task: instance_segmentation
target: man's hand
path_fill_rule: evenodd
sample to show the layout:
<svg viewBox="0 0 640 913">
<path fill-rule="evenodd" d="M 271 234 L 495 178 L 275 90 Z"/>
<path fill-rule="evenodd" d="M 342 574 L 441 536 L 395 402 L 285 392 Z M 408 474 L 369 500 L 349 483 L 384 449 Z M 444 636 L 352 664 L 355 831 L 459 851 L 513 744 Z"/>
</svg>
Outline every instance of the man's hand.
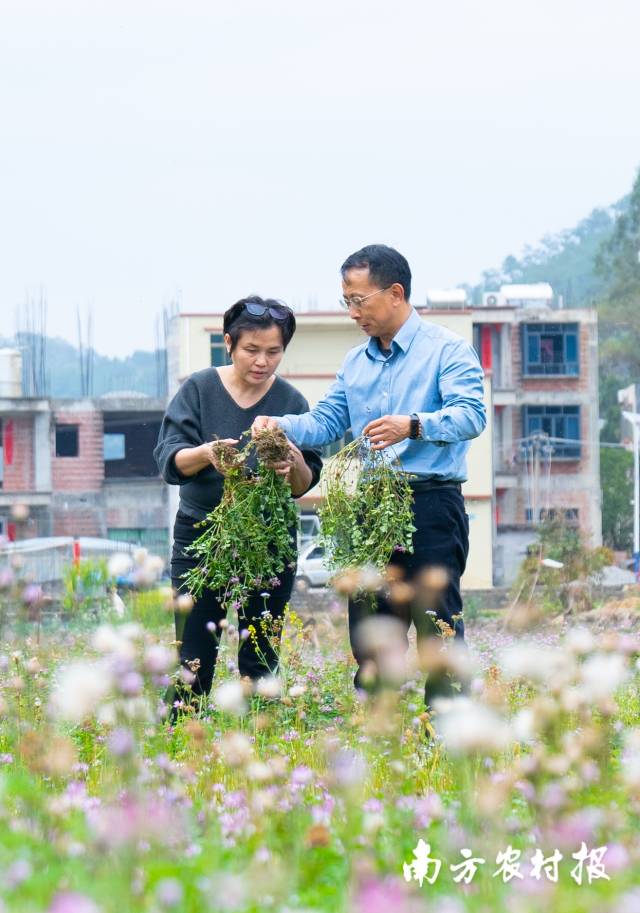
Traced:
<svg viewBox="0 0 640 913">
<path fill-rule="evenodd" d="M 410 416 L 400 415 L 385 415 L 380 418 L 368 423 L 363 430 L 363 434 L 369 438 L 373 450 L 379 450 L 408 438 L 410 433 Z"/>
<path fill-rule="evenodd" d="M 267 416 L 257 416 L 254 421 L 251 427 L 252 437 L 255 437 L 256 433 L 266 429 L 273 430 L 279 427 L 278 423 L 274 418 Z"/>
</svg>

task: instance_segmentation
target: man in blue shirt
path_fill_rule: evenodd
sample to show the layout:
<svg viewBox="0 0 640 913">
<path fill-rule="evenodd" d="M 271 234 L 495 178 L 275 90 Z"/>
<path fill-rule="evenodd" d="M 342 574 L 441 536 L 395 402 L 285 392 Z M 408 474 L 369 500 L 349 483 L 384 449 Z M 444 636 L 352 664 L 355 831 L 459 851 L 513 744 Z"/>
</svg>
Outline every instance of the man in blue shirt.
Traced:
<svg viewBox="0 0 640 913">
<path fill-rule="evenodd" d="M 376 451 L 392 445 L 405 471 L 414 475 L 414 554 L 395 553 L 392 561 L 410 581 L 427 568 L 445 569 L 445 584 L 434 607 L 437 618 L 453 629 L 457 638 L 464 639 L 460 582 L 468 554 L 468 521 L 460 484 L 467 479 L 466 458 L 470 440 L 479 435 L 487 424 L 483 396 L 483 372 L 473 347 L 451 331 L 422 320 L 410 303 L 411 273 L 407 260 L 397 251 L 384 245 L 370 245 L 349 256 L 342 266 L 343 306 L 370 339 L 348 352 L 334 384 L 310 412 L 277 418 L 257 417 L 253 429 L 279 425 L 299 447 L 317 447 L 340 439 L 350 427 L 354 437 L 365 434 Z M 376 612 L 399 617 L 407 630 L 413 620 L 420 640 L 436 633 L 433 615 L 414 605 L 399 606 L 378 595 Z M 367 654 L 358 637 L 358 625 L 370 611 L 363 599 L 349 599 L 349 624 L 352 649 L 359 666 L 355 681 L 357 687 L 365 684 L 361 669 Z"/>
</svg>

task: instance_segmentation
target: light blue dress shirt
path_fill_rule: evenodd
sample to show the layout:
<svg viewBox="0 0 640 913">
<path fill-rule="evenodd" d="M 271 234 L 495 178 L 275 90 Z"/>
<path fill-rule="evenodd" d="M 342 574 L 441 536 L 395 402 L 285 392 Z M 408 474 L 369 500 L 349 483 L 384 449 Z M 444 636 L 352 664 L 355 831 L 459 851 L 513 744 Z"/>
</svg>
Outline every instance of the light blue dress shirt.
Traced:
<svg viewBox="0 0 640 913">
<path fill-rule="evenodd" d="M 422 424 L 422 439 L 414 440 L 406 439 L 381 451 L 389 459 L 399 458 L 403 470 L 423 478 L 463 481 L 467 479 L 466 456 L 470 440 L 479 435 L 486 426 L 486 412 L 483 400 L 483 372 L 474 349 L 459 336 L 440 326 L 424 321 L 413 307 L 410 315 L 394 337 L 388 358 L 383 355 L 375 337 L 349 351 L 333 385 L 311 411 L 300 415 L 287 415 L 276 419 L 287 435 L 300 447 L 316 447 L 339 440 L 350 427 L 355 438 L 369 422 L 385 415 L 410 415 L 417 412 Z"/>
</svg>

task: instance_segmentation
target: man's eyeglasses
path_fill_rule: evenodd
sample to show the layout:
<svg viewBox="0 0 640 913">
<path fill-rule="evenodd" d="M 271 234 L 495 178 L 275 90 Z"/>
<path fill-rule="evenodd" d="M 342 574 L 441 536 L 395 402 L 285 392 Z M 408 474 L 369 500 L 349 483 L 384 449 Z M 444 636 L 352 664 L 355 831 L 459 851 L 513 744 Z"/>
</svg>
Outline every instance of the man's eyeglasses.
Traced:
<svg viewBox="0 0 640 913">
<path fill-rule="evenodd" d="M 384 291 L 391 287 L 384 287 L 386 288 L 379 289 L 365 296 L 351 296 L 349 299 L 343 296 L 338 299 L 343 308 L 347 310 L 352 307 L 359 309 L 366 300 Z"/>
<path fill-rule="evenodd" d="M 258 317 L 264 316 L 267 311 L 271 317 L 277 321 L 286 321 L 292 314 L 291 309 L 284 305 L 267 305 L 254 302 L 249 302 L 244 305 L 246 310 L 250 315 Z"/>
</svg>

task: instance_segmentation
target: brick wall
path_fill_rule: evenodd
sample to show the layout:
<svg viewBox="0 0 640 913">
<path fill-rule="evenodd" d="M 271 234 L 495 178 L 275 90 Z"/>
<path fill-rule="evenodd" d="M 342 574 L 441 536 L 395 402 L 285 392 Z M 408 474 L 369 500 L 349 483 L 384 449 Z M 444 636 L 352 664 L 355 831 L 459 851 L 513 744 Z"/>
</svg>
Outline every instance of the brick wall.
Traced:
<svg viewBox="0 0 640 913">
<path fill-rule="evenodd" d="M 108 528 L 159 528 L 167 526 L 167 508 L 163 505 L 151 510 L 140 511 L 133 502 L 129 509 L 120 507 L 116 508 L 107 508 L 106 513 L 106 524 Z"/>
<path fill-rule="evenodd" d="M 32 416 L 3 417 L 5 443 L 4 450 L 4 469 L 3 490 L 7 492 L 31 491 L 35 488 L 34 465 L 34 420 Z M 7 465 L 7 438 L 11 434 L 13 441 L 12 463 Z"/>
<path fill-rule="evenodd" d="M 99 491 L 104 480 L 103 431 L 103 423 L 102 414 L 97 411 L 55 411 L 52 431 L 53 438 L 52 447 L 52 478 L 53 490 L 57 492 Z M 56 424 L 78 425 L 78 457 L 55 457 L 55 428 Z"/>
<path fill-rule="evenodd" d="M 592 490 L 592 478 L 597 455 L 589 442 L 593 434 L 597 442 L 597 430 L 591 427 L 591 397 L 598 395 L 594 374 L 597 370 L 591 343 L 595 341 L 595 325 L 581 321 L 579 329 L 580 371 L 579 377 L 522 377 L 522 347 L 521 326 L 519 322 L 514 325 L 511 338 L 511 355 L 514 386 L 517 392 L 517 404 L 511 411 L 513 441 L 520 439 L 524 433 L 522 422 L 522 405 L 545 402 L 555 405 L 580 405 L 580 437 L 584 442 L 579 460 L 556 460 L 551 462 L 551 507 L 561 510 L 565 508 L 577 508 L 579 512 L 579 526 L 587 538 L 592 534 L 594 504 Z M 525 470 L 523 465 L 519 473 L 520 487 L 510 498 L 502 498 L 501 523 L 525 525 L 525 511 L 528 501 Z M 546 501 L 546 483 L 541 477 L 540 488 L 541 501 Z M 576 322 L 568 317 L 561 322 Z M 537 321 L 522 319 L 523 324 Z M 548 400 L 543 396 L 546 392 L 550 394 Z"/>
<path fill-rule="evenodd" d="M 106 535 L 106 528 L 104 522 L 104 510 L 102 493 L 55 491 L 53 495 L 51 508 L 53 535 L 68 536 L 93 536 L 102 537 Z"/>
</svg>

